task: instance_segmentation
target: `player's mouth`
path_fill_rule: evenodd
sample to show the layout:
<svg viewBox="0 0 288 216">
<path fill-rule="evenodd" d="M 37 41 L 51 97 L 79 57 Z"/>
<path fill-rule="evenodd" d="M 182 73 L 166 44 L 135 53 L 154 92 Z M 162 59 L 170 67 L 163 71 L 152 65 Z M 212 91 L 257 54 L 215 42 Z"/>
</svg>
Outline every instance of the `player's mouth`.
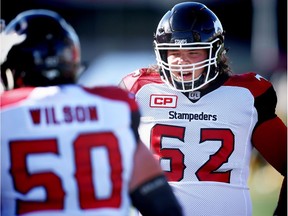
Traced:
<svg viewBox="0 0 288 216">
<path fill-rule="evenodd" d="M 179 72 L 173 72 L 173 75 L 174 79 L 179 81 L 183 80 L 185 81 L 189 81 L 193 80 L 193 73 L 191 72 L 181 72 L 183 73 Z"/>
</svg>

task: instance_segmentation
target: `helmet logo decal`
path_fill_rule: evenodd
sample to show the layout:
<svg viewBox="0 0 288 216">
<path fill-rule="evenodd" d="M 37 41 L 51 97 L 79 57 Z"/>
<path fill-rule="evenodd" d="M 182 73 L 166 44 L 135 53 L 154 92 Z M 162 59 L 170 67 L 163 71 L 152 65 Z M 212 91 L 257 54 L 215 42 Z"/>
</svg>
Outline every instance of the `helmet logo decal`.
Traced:
<svg viewBox="0 0 288 216">
<path fill-rule="evenodd" d="M 187 44 L 187 39 L 175 39 L 175 44 Z"/>
</svg>

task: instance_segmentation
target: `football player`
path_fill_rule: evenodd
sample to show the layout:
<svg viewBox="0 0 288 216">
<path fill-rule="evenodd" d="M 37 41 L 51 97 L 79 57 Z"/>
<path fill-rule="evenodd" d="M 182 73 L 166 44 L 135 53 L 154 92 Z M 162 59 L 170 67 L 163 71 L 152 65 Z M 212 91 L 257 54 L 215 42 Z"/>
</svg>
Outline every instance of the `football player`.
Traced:
<svg viewBox="0 0 288 216">
<path fill-rule="evenodd" d="M 158 159 L 175 193 L 183 207 L 185 215 L 215 215 L 228 216 L 235 215 L 252 216 L 252 205 L 247 181 L 249 174 L 249 165 L 252 151 L 255 147 L 273 167 L 286 178 L 287 162 L 287 127 L 275 113 L 275 109 L 277 101 L 276 93 L 271 83 L 263 77 L 254 72 L 233 76 L 224 45 L 224 32 L 221 22 L 213 12 L 203 4 L 194 2 L 183 2 L 176 5 L 163 16 L 159 23 L 155 34 L 154 43 L 157 65 L 147 68 L 143 68 L 125 76 L 120 82 L 120 86 L 134 94 L 142 112 L 139 134 L 143 141 L 153 152 Z M 280 198 L 285 204 L 285 191 Z"/>
<path fill-rule="evenodd" d="M 94 215 L 120 215 L 127 216 L 131 210 L 131 203 L 144 215 L 182 215 L 182 210 L 171 189 L 160 167 L 147 147 L 140 141 L 137 129 L 140 121 L 138 106 L 133 98 L 125 91 L 117 87 L 105 87 L 85 88 L 74 84 L 79 73 L 81 56 L 78 36 L 71 26 L 58 14 L 52 11 L 36 9 L 20 13 L 5 29 L 3 33 L 11 44 L 4 59 L 1 70 L 12 74 L 13 82 L 9 85 L 14 89 L 4 91 L 1 96 L 1 214 L 6 216 L 15 215 Z"/>
</svg>

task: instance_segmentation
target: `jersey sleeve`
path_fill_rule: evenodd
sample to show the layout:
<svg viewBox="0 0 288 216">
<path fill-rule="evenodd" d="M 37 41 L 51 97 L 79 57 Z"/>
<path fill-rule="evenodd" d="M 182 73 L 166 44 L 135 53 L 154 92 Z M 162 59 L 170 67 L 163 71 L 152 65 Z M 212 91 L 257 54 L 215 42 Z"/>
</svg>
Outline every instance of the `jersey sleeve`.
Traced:
<svg viewBox="0 0 288 216">
<path fill-rule="evenodd" d="M 272 85 L 270 86 L 261 94 L 259 96 L 255 97 L 255 100 L 254 105 L 257 110 L 258 116 L 258 120 L 257 125 L 258 125 L 265 121 L 273 118 L 276 117 L 276 113 L 275 113 L 277 101 L 277 96 L 275 91 Z"/>
<path fill-rule="evenodd" d="M 281 189 L 278 200 L 277 206 L 274 215 L 282 215 L 281 213 L 287 212 L 287 126 L 282 122 L 280 118 L 276 116 L 277 117 L 264 121 L 255 128 L 252 138 L 252 142 L 255 147 L 266 160 L 269 163 L 280 173 L 284 176 Z"/>
<path fill-rule="evenodd" d="M 243 87 L 250 91 L 254 98 L 254 106 L 257 112 L 258 120 L 254 128 L 251 141 L 253 145 L 266 160 L 268 162 L 278 171 L 283 175 L 286 175 L 287 165 L 287 127 L 276 114 L 277 95 L 272 84 L 267 80 L 258 74 L 254 73 L 248 73 L 234 76 L 227 82 L 224 85 L 236 86 Z"/>
<path fill-rule="evenodd" d="M 287 170 L 287 126 L 282 122 L 280 118 L 276 116 L 273 118 L 263 122 L 255 127 L 252 137 L 252 142 L 254 146 L 261 154 L 266 160 L 268 162 L 279 172 L 284 176 L 286 176 Z"/>
<path fill-rule="evenodd" d="M 266 120 L 273 118 L 276 116 L 275 112 L 277 101 L 277 96 L 275 91 L 271 83 L 260 75 L 251 72 L 251 73 L 244 74 L 240 75 L 236 75 L 229 79 L 230 80 L 223 85 L 234 86 L 236 86 L 245 88 L 250 91 L 254 98 L 254 107 L 256 108 L 258 116 L 258 123 L 256 124 L 259 124 Z"/>
<path fill-rule="evenodd" d="M 254 105 L 257 111 L 258 115 L 258 121 L 254 129 L 252 136 L 252 142 L 254 146 L 269 163 L 279 172 L 283 175 L 286 175 L 287 167 L 287 127 L 276 114 L 277 96 L 272 84 L 268 81 L 259 76 L 255 75 L 256 81 L 253 81 L 252 86 L 252 92 L 255 98 Z"/>
</svg>

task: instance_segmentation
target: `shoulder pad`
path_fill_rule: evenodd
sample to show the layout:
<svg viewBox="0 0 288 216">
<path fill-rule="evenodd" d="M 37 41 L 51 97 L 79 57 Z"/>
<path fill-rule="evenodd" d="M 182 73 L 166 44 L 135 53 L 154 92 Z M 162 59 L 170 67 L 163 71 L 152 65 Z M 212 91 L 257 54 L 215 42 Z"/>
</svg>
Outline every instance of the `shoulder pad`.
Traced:
<svg viewBox="0 0 288 216">
<path fill-rule="evenodd" d="M 248 73 L 236 75 L 231 76 L 226 83 L 223 84 L 226 86 L 237 86 L 241 87 L 246 88 L 252 93 L 254 97 L 256 97 L 262 94 L 268 90 L 272 85 L 269 81 L 257 73 L 251 72 L 249 73 Z"/>
<path fill-rule="evenodd" d="M 160 83 L 164 82 L 162 81 L 159 73 L 149 68 L 141 68 L 129 74 L 122 79 L 120 83 L 121 87 L 133 93 L 136 93 L 140 88 L 146 84 L 151 83 Z"/>
<path fill-rule="evenodd" d="M 36 88 L 34 87 L 26 87 L 22 88 L 19 88 L 7 91 L 3 91 L 5 92 L 1 93 L 0 98 L 1 98 L 0 109 L 5 108 L 9 106 L 11 106 L 20 102 L 24 100 L 29 97 L 30 93 Z"/>
</svg>

